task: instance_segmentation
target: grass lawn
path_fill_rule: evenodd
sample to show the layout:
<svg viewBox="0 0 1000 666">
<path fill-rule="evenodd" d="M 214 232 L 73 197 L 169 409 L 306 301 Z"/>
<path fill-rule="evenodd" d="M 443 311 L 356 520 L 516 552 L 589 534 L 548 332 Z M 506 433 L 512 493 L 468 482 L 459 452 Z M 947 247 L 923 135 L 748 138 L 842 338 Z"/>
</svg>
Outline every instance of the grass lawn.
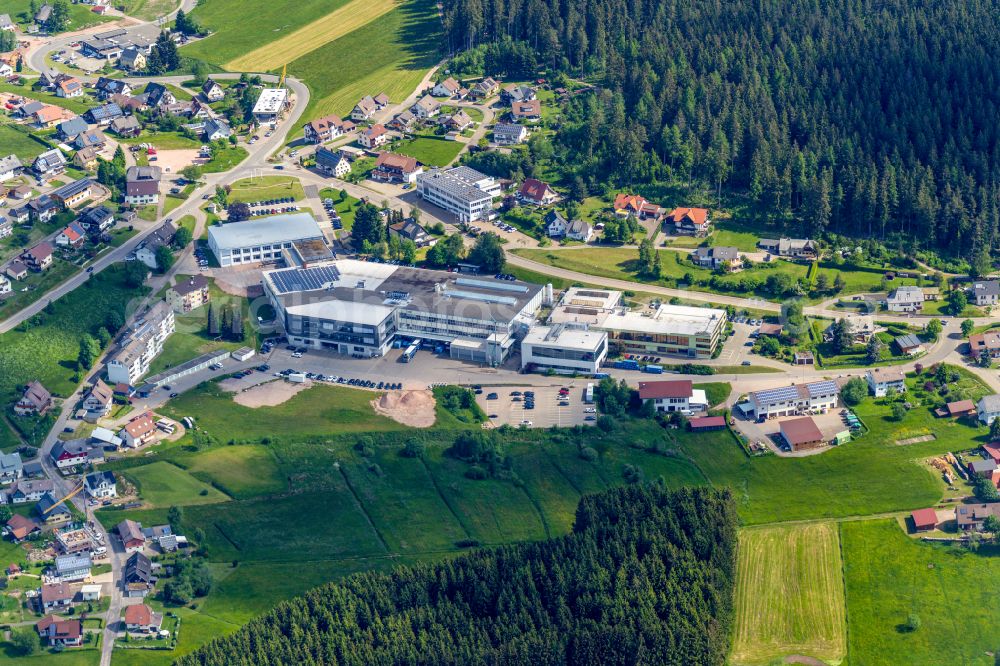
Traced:
<svg viewBox="0 0 1000 666">
<path fill-rule="evenodd" d="M 436 7 L 430 0 L 405 0 L 400 6 L 351 32 L 293 61 L 287 71 L 306 82 L 311 92 L 311 100 L 302 117 L 312 118 L 332 113 L 346 116 L 361 97 L 383 91 L 394 101 L 405 99 L 439 58 L 441 42 Z M 300 129 L 288 138 L 293 139 L 301 135 Z M 332 68 L 329 63 L 338 63 Z"/>
<path fill-rule="evenodd" d="M 841 527 L 846 588 L 850 664 L 858 666 L 890 665 L 904 663 L 914 666 L 935 666 L 941 664 L 993 665 L 994 659 L 986 654 L 999 648 L 995 620 L 1000 614 L 1000 596 L 996 595 L 995 582 L 1000 579 L 1000 561 L 994 549 L 983 549 L 975 554 L 910 540 L 895 520 L 845 522 Z M 920 619 L 921 627 L 910 633 L 902 627 L 911 613 Z"/>
<path fill-rule="evenodd" d="M 319 192 L 320 198 L 330 198 L 335 202 L 334 206 L 341 218 L 344 232 L 349 232 L 353 226 L 355 215 L 355 209 L 360 200 L 349 195 L 347 195 L 342 201 L 339 189 L 327 188 Z"/>
<path fill-rule="evenodd" d="M 0 145 L 3 145 L 5 154 L 16 154 L 24 162 L 28 162 L 49 148 L 45 142 L 36 139 L 31 135 L 20 128 L 23 127 L 0 123 Z"/>
<path fill-rule="evenodd" d="M 420 137 L 413 139 L 405 140 L 395 143 L 390 149 L 394 152 L 416 158 L 421 163 L 430 166 L 442 167 L 451 163 L 465 145 L 461 143 L 440 138 L 424 137 Z"/>
<path fill-rule="evenodd" d="M 228 446 L 201 453 L 193 458 L 188 471 L 197 478 L 209 483 L 213 482 L 235 498 L 242 499 L 260 495 L 278 493 L 288 490 L 288 485 L 279 468 L 272 451 L 264 446 Z"/>
<path fill-rule="evenodd" d="M 258 48 L 281 38 L 310 23 L 319 19 L 347 3 L 347 0 L 307 0 L 290 4 L 271 2 L 267 0 L 204 0 L 191 13 L 192 18 L 213 32 L 209 38 L 191 43 L 180 50 L 183 56 L 200 59 L 215 65 L 222 65 L 247 54 Z M 248 23 L 232 20 L 239 16 L 253 17 L 253 21 Z M 248 68 L 252 71 L 263 71 L 257 65 Z"/>
<path fill-rule="evenodd" d="M 179 132 L 160 132 L 144 131 L 139 136 L 121 139 L 121 143 L 129 145 L 137 145 L 143 143 L 148 143 L 160 150 L 191 149 L 198 150 L 203 143 L 196 139 L 192 139 Z"/>
<path fill-rule="evenodd" d="M 297 201 L 306 198 L 300 181 L 296 177 L 282 176 L 262 176 L 264 177 L 242 179 L 231 184 L 232 190 L 229 195 L 230 202 L 248 202 L 290 197 Z"/>
<path fill-rule="evenodd" d="M 174 0 L 129 0 L 125 9 L 126 14 L 144 21 L 152 21 L 157 18 L 170 13 L 179 4 Z"/>
<path fill-rule="evenodd" d="M 196 478 L 181 468 L 169 462 L 159 461 L 154 463 L 133 468 L 127 471 L 126 475 L 139 487 L 140 495 L 144 501 L 154 507 L 162 507 L 223 502 L 228 499 L 223 493 Z"/>
<path fill-rule="evenodd" d="M 241 146 L 229 146 L 216 152 L 215 156 L 210 160 L 201 166 L 201 170 L 206 173 L 211 173 L 227 171 L 232 169 L 245 159 L 247 158 L 249 154 L 246 149 Z"/>
<path fill-rule="evenodd" d="M 11 283 L 12 293 L 5 298 L 0 306 L 0 318 L 6 319 L 43 297 L 46 293 L 77 273 L 82 269 L 72 262 L 55 258 L 51 266 L 42 273 L 29 273 L 28 277 L 23 280 Z"/>
<path fill-rule="evenodd" d="M 19 96 L 57 106 L 71 111 L 79 115 L 83 114 L 98 103 L 96 99 L 87 94 L 80 97 L 68 98 L 61 98 L 49 93 L 33 90 L 27 85 L 17 85 L 4 82 L 0 82 L 0 92 L 9 92 Z"/>
<path fill-rule="evenodd" d="M 284 403 L 274 407 L 250 408 L 239 405 L 232 400 L 232 395 L 223 391 L 213 384 L 205 384 L 174 399 L 163 410 L 166 414 L 180 418 L 184 416 L 194 417 L 199 427 L 222 439 L 256 439 L 267 436 L 280 437 L 321 437 L 340 432 L 397 431 L 406 429 L 402 425 L 375 413 L 369 402 L 379 394 L 373 392 L 326 385 L 316 385 L 299 393 Z"/>
<path fill-rule="evenodd" d="M 169 215 L 169 214 L 186 200 L 186 198 L 179 195 L 167 194 L 164 199 L 164 202 L 162 214 L 165 216 Z"/>
<path fill-rule="evenodd" d="M 834 522 L 746 529 L 740 532 L 736 600 L 736 625 L 731 661 L 733 665 L 769 664 L 789 655 L 802 655 L 838 664 L 845 657 L 847 643 L 845 613 L 845 598 L 838 527 Z"/>
</svg>

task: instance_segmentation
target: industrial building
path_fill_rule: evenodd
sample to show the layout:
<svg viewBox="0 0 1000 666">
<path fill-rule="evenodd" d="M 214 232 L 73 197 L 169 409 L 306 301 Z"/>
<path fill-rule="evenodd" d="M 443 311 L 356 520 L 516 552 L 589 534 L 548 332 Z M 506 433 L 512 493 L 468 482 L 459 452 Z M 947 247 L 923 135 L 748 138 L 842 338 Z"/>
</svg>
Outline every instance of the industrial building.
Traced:
<svg viewBox="0 0 1000 666">
<path fill-rule="evenodd" d="M 518 339 L 528 331 L 543 300 L 551 301 L 551 288 L 522 282 L 480 277 L 464 277 L 453 273 L 354 260 L 338 260 L 324 265 L 266 271 L 262 280 L 265 293 L 275 308 L 291 343 L 340 353 L 368 357 L 383 356 L 392 346 L 417 342 L 458 359 L 494 364 L 502 363 L 512 352 Z"/>
<path fill-rule="evenodd" d="M 296 213 L 266 217 L 242 222 L 209 226 L 209 247 L 222 267 L 255 263 L 275 263 L 282 258 L 283 250 L 291 248 L 293 243 L 309 241 L 324 241 L 324 235 L 314 218 L 309 213 Z"/>
<path fill-rule="evenodd" d="M 287 89 L 281 88 L 272 89 L 267 88 L 263 89 L 254 106 L 252 112 L 256 120 L 260 123 L 273 123 L 277 121 L 280 115 L 287 105 Z"/>
<path fill-rule="evenodd" d="M 602 331 L 580 329 L 561 324 L 550 326 L 536 326 L 530 329 L 521 342 L 521 366 L 523 370 L 545 371 L 551 370 L 560 374 L 584 373 L 593 374 L 598 372 L 607 355 L 607 334 Z"/>
<path fill-rule="evenodd" d="M 664 355 L 675 355 L 693 358 L 711 358 L 721 343 L 726 321 L 726 311 L 718 309 L 662 304 L 655 308 L 639 311 L 624 307 L 621 291 L 574 287 L 566 291 L 548 319 L 550 324 L 564 323 L 587 329 L 605 331 L 611 348 L 621 353 Z"/>
<path fill-rule="evenodd" d="M 494 198 L 500 195 L 501 187 L 495 179 L 468 167 L 460 166 L 445 170 L 434 169 L 417 176 L 417 191 L 423 199 L 440 207 L 455 215 L 460 222 L 470 222 L 489 218 L 492 212 L 492 203 Z"/>
</svg>

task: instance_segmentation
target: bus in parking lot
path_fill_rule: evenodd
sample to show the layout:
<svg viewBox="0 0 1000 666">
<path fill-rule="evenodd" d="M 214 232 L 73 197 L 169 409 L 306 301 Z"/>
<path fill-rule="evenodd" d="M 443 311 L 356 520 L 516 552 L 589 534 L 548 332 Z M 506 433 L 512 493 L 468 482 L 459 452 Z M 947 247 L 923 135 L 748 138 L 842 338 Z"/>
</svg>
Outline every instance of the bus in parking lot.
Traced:
<svg viewBox="0 0 1000 666">
<path fill-rule="evenodd" d="M 589 403 L 594 403 L 594 383 L 588 383 L 584 392 L 584 402 Z"/>
<path fill-rule="evenodd" d="M 401 356 L 401 362 L 408 363 L 412 359 L 420 348 L 421 340 L 415 340 L 406 349 Z"/>
</svg>

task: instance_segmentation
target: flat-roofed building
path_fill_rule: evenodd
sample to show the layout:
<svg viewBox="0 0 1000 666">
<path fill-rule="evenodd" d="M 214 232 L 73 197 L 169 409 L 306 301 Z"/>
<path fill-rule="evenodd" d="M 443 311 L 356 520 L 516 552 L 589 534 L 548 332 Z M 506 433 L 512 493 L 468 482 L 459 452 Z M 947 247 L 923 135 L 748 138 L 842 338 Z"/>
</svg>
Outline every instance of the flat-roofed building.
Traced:
<svg viewBox="0 0 1000 666">
<path fill-rule="evenodd" d="M 479 277 L 473 278 L 447 272 L 344 259 L 306 268 L 288 268 L 264 272 L 262 281 L 265 293 L 275 308 L 291 343 L 349 354 L 370 357 L 385 355 L 397 338 L 408 343 L 417 340 L 445 347 L 453 358 L 486 363 L 499 363 L 509 356 L 521 334 L 529 328 L 546 292 L 541 285 Z"/>
<path fill-rule="evenodd" d="M 468 167 L 462 166 L 445 170 L 433 169 L 417 177 L 417 191 L 423 199 L 440 207 L 455 215 L 462 222 L 470 222 L 487 218 L 492 211 L 492 201 L 500 194 L 501 186 L 493 178 Z"/>
<path fill-rule="evenodd" d="M 161 353 L 166 339 L 175 331 L 175 322 L 174 313 L 169 304 L 164 301 L 159 301 L 137 323 L 135 328 L 123 341 L 119 349 L 112 356 L 107 364 L 107 374 L 109 382 L 135 385 L 141 377 L 147 373 L 153 359 Z"/>
<path fill-rule="evenodd" d="M 310 213 L 294 213 L 266 217 L 243 222 L 209 226 L 209 245 L 221 267 L 260 263 L 274 263 L 281 259 L 283 250 L 291 248 L 293 243 L 305 241 L 324 240 L 324 234 Z"/>
<path fill-rule="evenodd" d="M 261 123 L 268 123 L 275 122 L 287 105 L 287 90 L 283 88 L 272 89 L 266 88 L 262 90 L 256 102 L 252 112 L 256 120 Z"/>
<path fill-rule="evenodd" d="M 521 369 L 548 371 L 552 370 L 560 374 L 585 373 L 596 374 L 607 355 L 607 333 L 600 331 L 574 327 L 564 324 L 556 324 L 552 326 L 536 326 L 531 328 L 521 342 Z"/>
</svg>

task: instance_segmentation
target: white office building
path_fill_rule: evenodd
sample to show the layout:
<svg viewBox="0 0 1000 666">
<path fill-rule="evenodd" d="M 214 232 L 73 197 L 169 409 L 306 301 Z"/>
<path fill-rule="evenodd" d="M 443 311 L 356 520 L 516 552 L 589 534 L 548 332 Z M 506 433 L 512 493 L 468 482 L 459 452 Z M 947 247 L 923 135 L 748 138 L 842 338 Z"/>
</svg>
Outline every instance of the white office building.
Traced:
<svg viewBox="0 0 1000 666">
<path fill-rule="evenodd" d="M 118 350 L 112 356 L 107 364 L 107 374 L 109 382 L 135 385 L 142 376 L 148 373 L 151 362 L 161 353 L 166 339 L 175 331 L 175 320 L 173 311 L 165 301 L 158 301 L 142 319 L 137 322 L 132 332 L 126 336 Z"/>
<path fill-rule="evenodd" d="M 266 88 L 262 90 L 256 102 L 252 112 L 256 120 L 260 123 L 272 123 L 277 121 L 280 115 L 287 105 L 287 90 L 283 88 L 270 89 Z"/>
<path fill-rule="evenodd" d="M 534 315 L 550 291 L 539 285 L 479 277 L 471 278 L 452 273 L 353 260 L 337 260 L 327 264 L 305 268 L 288 268 L 264 272 L 262 281 L 265 293 L 274 306 L 291 344 L 374 358 L 386 354 L 396 340 L 408 344 L 419 340 L 426 346 L 443 348 L 453 358 L 491 364 L 503 362 L 513 350 L 519 337 L 530 327 Z"/>
<path fill-rule="evenodd" d="M 607 334 L 602 331 L 581 329 L 561 324 L 550 326 L 535 326 L 526 334 L 521 343 L 521 365 L 523 370 L 552 371 L 562 374 L 582 373 L 593 374 L 598 372 L 607 355 Z"/>
<path fill-rule="evenodd" d="M 417 191 L 423 199 L 452 213 L 462 222 L 471 222 L 488 218 L 492 212 L 492 203 L 494 198 L 500 196 L 501 186 L 493 178 L 468 167 L 460 166 L 445 170 L 433 169 L 417 177 Z"/>
<path fill-rule="evenodd" d="M 275 263 L 281 259 L 283 250 L 291 248 L 293 243 L 307 241 L 324 240 L 324 235 L 314 218 L 307 213 L 284 214 L 246 221 L 209 227 L 209 246 L 222 267 L 237 265 L 265 263 Z"/>
</svg>

